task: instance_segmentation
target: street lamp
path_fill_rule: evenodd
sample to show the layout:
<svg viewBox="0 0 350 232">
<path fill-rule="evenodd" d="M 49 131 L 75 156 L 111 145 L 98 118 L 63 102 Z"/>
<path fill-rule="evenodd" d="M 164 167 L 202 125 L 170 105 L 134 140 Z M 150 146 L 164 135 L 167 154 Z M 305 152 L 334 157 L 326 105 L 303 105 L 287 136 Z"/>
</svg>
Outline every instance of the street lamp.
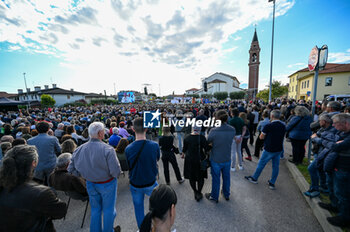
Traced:
<svg viewBox="0 0 350 232">
<path fill-rule="evenodd" d="M 273 1 L 273 16 L 272 33 L 272 37 L 271 52 L 271 56 L 270 73 L 269 90 L 269 103 L 270 103 L 272 99 L 271 100 L 272 86 L 272 75 L 273 59 L 273 53 L 274 37 L 274 29 L 275 13 L 275 0 L 267 0 L 269 1 L 267 2 L 271 2 Z"/>
</svg>

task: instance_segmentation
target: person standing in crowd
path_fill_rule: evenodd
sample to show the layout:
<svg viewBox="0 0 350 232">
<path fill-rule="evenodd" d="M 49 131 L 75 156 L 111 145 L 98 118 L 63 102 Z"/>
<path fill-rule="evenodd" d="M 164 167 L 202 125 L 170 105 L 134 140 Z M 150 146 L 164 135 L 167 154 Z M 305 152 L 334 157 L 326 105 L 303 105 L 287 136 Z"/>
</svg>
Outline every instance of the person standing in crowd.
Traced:
<svg viewBox="0 0 350 232">
<path fill-rule="evenodd" d="M 269 124 L 270 122 L 269 116 L 269 112 L 266 110 L 264 110 L 262 114 L 263 120 L 259 122 L 258 127 L 257 125 L 258 136 L 255 143 L 255 147 L 254 156 L 258 158 L 260 157 L 260 152 L 262 149 L 264 142 L 265 141 L 260 139 L 260 135 L 265 125 Z"/>
<path fill-rule="evenodd" d="M 327 219 L 332 225 L 341 227 L 345 227 L 350 226 L 350 165 L 350 115 L 345 113 L 341 113 L 333 116 L 332 118 L 334 127 L 341 132 L 339 141 L 333 145 L 331 150 L 336 153 L 334 160 L 334 167 L 333 165 L 334 173 L 334 182 L 335 196 L 338 201 L 338 205 L 339 215 L 332 217 L 328 217 Z"/>
<path fill-rule="evenodd" d="M 311 183 L 309 191 L 304 192 L 305 195 L 311 197 L 316 197 L 320 195 L 320 189 L 324 192 L 328 192 L 326 182 L 326 175 L 323 169 L 323 159 L 321 160 L 318 158 L 320 154 L 324 153 L 327 148 L 329 151 L 331 145 L 327 145 L 335 142 L 337 130 L 332 126 L 332 120 L 330 116 L 326 114 L 324 114 L 319 117 L 319 121 L 321 126 L 321 129 L 311 136 L 312 141 L 314 148 L 318 147 L 314 152 L 314 160 L 308 167 L 308 171 L 310 175 L 311 179 Z M 322 166 L 322 169 L 317 167 Z"/>
<path fill-rule="evenodd" d="M 119 129 L 117 127 L 113 127 L 112 130 L 112 134 L 108 141 L 109 145 L 114 146 L 112 147 L 116 148 L 118 144 L 121 139 L 121 137 L 117 134 L 119 133 Z"/>
<path fill-rule="evenodd" d="M 185 137 L 184 144 L 183 153 L 182 157 L 185 158 L 184 167 L 184 178 L 189 179 L 190 185 L 194 193 L 194 197 L 198 202 L 203 198 L 202 189 L 204 185 L 204 178 L 207 178 L 207 170 L 201 170 L 201 161 L 206 158 L 205 151 L 208 150 L 208 145 L 205 136 L 200 134 L 202 128 L 194 126 L 191 134 Z"/>
<path fill-rule="evenodd" d="M 288 160 L 297 165 L 302 163 L 303 160 L 305 155 L 305 146 L 306 142 L 310 137 L 312 133 L 310 127 L 311 122 L 312 124 L 312 118 L 311 118 L 309 110 L 304 106 L 298 106 L 294 108 L 295 115 L 290 121 L 287 125 L 286 129 L 289 134 L 288 138 L 289 137 L 291 141 L 292 147 L 292 149 L 293 159 Z"/>
<path fill-rule="evenodd" d="M 101 141 L 103 140 L 105 135 L 105 128 L 103 123 L 99 122 L 93 122 L 88 129 L 91 140 L 77 148 L 74 153 L 68 168 L 68 172 L 82 176 L 86 180 L 86 184 L 91 206 L 91 215 L 90 230 L 94 231 L 113 232 L 114 221 L 117 214 L 115 207 L 117 194 L 117 178 L 121 171 L 119 162 L 116 157 L 116 154 L 113 148 Z M 116 226 L 114 231 L 120 231 L 120 226 Z M 103 227 L 102 224 L 102 211 L 103 213 Z"/>
<path fill-rule="evenodd" d="M 239 115 L 239 117 L 244 121 L 245 129 L 246 127 L 245 134 L 243 136 L 241 148 L 241 153 L 243 157 L 243 150 L 244 148 L 248 156 L 244 158 L 247 160 L 252 161 L 252 159 L 250 151 L 248 145 L 248 140 L 250 137 L 250 133 L 254 133 L 250 130 L 252 129 L 249 129 L 252 122 L 248 120 L 247 119 L 247 114 L 243 112 L 242 111 Z"/>
<path fill-rule="evenodd" d="M 234 172 L 236 171 L 236 161 L 237 157 L 239 161 L 239 170 L 243 170 L 242 161 L 242 155 L 241 151 L 242 139 L 243 141 L 242 135 L 244 135 L 246 131 L 246 128 L 243 121 L 239 116 L 239 112 L 240 112 L 237 108 L 233 108 L 232 111 L 233 119 L 232 117 L 229 121 L 229 125 L 230 125 L 235 128 L 236 133 L 234 138 L 232 142 L 231 151 L 232 160 L 231 171 Z"/>
<path fill-rule="evenodd" d="M 207 116 L 204 115 L 204 109 L 200 109 L 198 113 L 198 116 L 196 116 L 196 121 L 202 121 L 202 123 L 206 120 L 208 119 Z M 206 127 L 203 125 L 202 125 L 200 133 L 201 135 L 205 136 Z"/>
<path fill-rule="evenodd" d="M 67 209 L 66 203 L 59 200 L 51 188 L 38 184 L 32 180 L 32 173 L 38 163 L 38 155 L 35 147 L 27 145 L 18 145 L 8 151 L 3 160 L 3 164 L 0 168 L 0 231 L 39 231 L 54 232 L 55 230 L 52 220 L 62 218 L 66 215 Z"/>
<path fill-rule="evenodd" d="M 264 150 L 260 159 L 257 166 L 255 173 L 251 176 L 245 176 L 246 179 L 252 183 L 258 184 L 258 179 L 266 164 L 272 159 L 272 174 L 271 178 L 268 182 L 269 188 L 273 190 L 275 189 L 275 183 L 277 179 L 279 171 L 279 165 L 280 157 L 282 157 L 284 151 L 283 146 L 283 142 L 286 131 L 286 128 L 284 123 L 280 121 L 281 113 L 279 110 L 274 110 L 270 112 L 271 119 L 271 123 L 267 124 L 262 131 L 261 136 L 260 134 L 260 139 L 264 140 Z"/>
<path fill-rule="evenodd" d="M 222 174 L 223 183 L 222 192 L 223 195 L 226 200 L 229 200 L 230 192 L 230 177 L 231 155 L 231 150 L 232 142 L 234 139 L 236 131 L 233 127 L 227 124 L 228 116 L 227 112 L 224 110 L 220 110 L 216 112 L 215 117 L 216 119 L 221 121 L 221 126 L 211 129 L 208 136 L 208 143 L 211 144 L 212 148 L 210 156 L 211 169 L 212 181 L 212 188 L 211 193 L 206 193 L 206 198 L 215 202 L 218 202 L 219 197 L 220 185 L 220 175 Z"/>
<path fill-rule="evenodd" d="M 63 123 L 59 123 L 57 126 L 57 128 L 54 133 L 55 136 L 59 139 L 63 136 L 65 132 L 64 133 L 63 127 L 64 129 L 64 125 Z"/>
<path fill-rule="evenodd" d="M 184 180 L 181 175 L 176 158 L 175 153 L 176 149 L 178 153 L 179 152 L 177 148 L 173 145 L 174 141 L 174 138 L 170 132 L 170 127 L 163 127 L 163 134 L 164 135 L 159 138 L 159 145 L 161 149 L 162 153 L 162 160 L 164 169 L 164 173 L 165 179 L 167 184 L 170 185 L 169 166 L 169 161 L 173 167 L 176 177 L 179 183 L 181 184 L 185 181 Z"/>
<path fill-rule="evenodd" d="M 146 140 L 146 131 L 147 129 L 143 127 L 143 118 L 140 117 L 134 120 L 133 125 L 133 129 L 135 132 L 136 138 L 137 139 L 126 148 L 125 153 L 128 162 L 129 170 L 129 175 L 130 189 L 133 201 L 136 219 L 138 227 L 139 229 L 144 218 L 144 196 L 146 195 L 150 196 L 153 190 L 158 184 L 156 178 L 158 173 L 158 169 L 157 162 L 160 157 L 160 152 L 159 145 L 152 141 Z"/>
<path fill-rule="evenodd" d="M 176 214 L 175 206 L 177 203 L 177 196 L 174 190 L 169 186 L 162 184 L 153 190 L 149 200 L 149 211 L 145 217 L 141 225 L 140 232 L 149 232 L 154 231 L 163 232 L 167 232 L 171 231 L 171 228 L 174 223 Z"/>
<path fill-rule="evenodd" d="M 123 121 L 122 120 L 119 124 L 119 136 L 121 136 L 123 138 L 128 138 L 130 135 L 124 127 L 125 126 L 125 122 Z"/>
<path fill-rule="evenodd" d="M 254 104 L 252 114 L 254 114 L 254 120 L 252 125 L 253 129 L 253 135 L 257 134 L 256 133 L 257 128 L 259 121 L 259 116 L 258 107 L 255 105 Z M 255 141 L 250 141 L 250 144 L 253 145 L 253 142 Z"/>
<path fill-rule="evenodd" d="M 175 131 L 178 143 L 178 148 L 180 153 L 182 153 L 183 145 L 184 135 L 183 128 L 185 128 L 177 123 L 175 129 Z M 182 114 L 184 113 L 180 110 L 179 109 L 176 113 L 175 117 L 176 121 L 180 121 L 181 120 L 185 122 L 185 118 Z"/>
<path fill-rule="evenodd" d="M 42 121 L 37 124 L 36 128 L 40 134 L 32 138 L 27 141 L 28 145 L 33 145 L 37 148 L 39 156 L 39 161 L 34 173 L 34 179 L 35 179 L 47 185 L 48 178 L 49 176 L 56 166 L 57 154 L 60 154 L 61 150 L 58 139 L 54 136 L 50 136 L 46 133 L 49 131 L 49 123 Z"/>
</svg>

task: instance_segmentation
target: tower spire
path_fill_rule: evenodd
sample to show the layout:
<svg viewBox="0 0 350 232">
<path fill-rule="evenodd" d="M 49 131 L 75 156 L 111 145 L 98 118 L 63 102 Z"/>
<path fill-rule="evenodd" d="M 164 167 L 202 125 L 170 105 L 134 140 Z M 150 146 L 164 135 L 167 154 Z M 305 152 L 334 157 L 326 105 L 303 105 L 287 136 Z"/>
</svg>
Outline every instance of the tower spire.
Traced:
<svg viewBox="0 0 350 232">
<path fill-rule="evenodd" d="M 256 29 L 256 24 L 255 26 L 255 30 L 252 42 L 258 41 L 258 39 Z"/>
</svg>

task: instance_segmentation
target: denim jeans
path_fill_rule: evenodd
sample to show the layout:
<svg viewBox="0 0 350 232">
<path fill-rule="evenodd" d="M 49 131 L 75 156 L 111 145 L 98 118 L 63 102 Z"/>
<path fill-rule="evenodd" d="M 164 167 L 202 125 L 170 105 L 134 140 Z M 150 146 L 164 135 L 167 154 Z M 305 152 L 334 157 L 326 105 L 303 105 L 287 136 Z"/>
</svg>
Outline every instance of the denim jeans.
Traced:
<svg viewBox="0 0 350 232">
<path fill-rule="evenodd" d="M 140 227 L 145 215 L 144 214 L 144 197 L 145 195 L 150 196 L 154 188 L 158 185 L 157 180 L 152 186 L 143 188 L 137 188 L 131 185 L 130 184 L 130 189 L 133 200 L 134 207 L 136 219 L 138 227 L 139 229 Z"/>
<path fill-rule="evenodd" d="M 265 150 L 264 150 L 260 159 L 259 160 L 256 170 L 253 176 L 254 179 L 258 180 L 259 177 L 266 164 L 271 160 L 272 160 L 272 175 L 270 181 L 274 185 L 278 176 L 279 170 L 279 164 L 280 158 L 283 152 L 284 151 L 276 152 L 269 152 Z"/>
<path fill-rule="evenodd" d="M 211 161 L 211 165 L 212 185 L 211 196 L 216 200 L 218 200 L 219 196 L 220 188 L 220 174 L 222 174 L 223 184 L 223 192 L 225 197 L 229 197 L 230 193 L 230 169 L 231 161 L 230 161 L 223 163 L 217 163 L 213 161 Z"/>
<path fill-rule="evenodd" d="M 183 146 L 184 134 L 183 132 L 177 132 L 176 135 L 177 133 L 178 146 L 179 152 L 182 153 Z"/>
<path fill-rule="evenodd" d="M 334 188 L 335 194 L 338 200 L 339 212 L 339 216 L 341 216 L 346 220 L 350 220 L 350 171 L 342 170 L 336 170 L 334 173 L 334 179 L 335 183 Z"/>
<path fill-rule="evenodd" d="M 117 189 L 117 179 L 113 179 L 113 180 L 107 183 L 101 184 L 94 183 L 86 180 L 86 185 L 89 197 L 91 208 L 91 214 L 90 231 L 95 232 L 113 232 L 114 220 L 117 214 L 115 206 L 116 205 Z M 102 211 L 103 213 L 103 228 L 101 222 L 102 218 Z"/>
<path fill-rule="evenodd" d="M 332 172 L 326 172 L 326 179 L 327 187 L 329 191 L 329 197 L 332 206 L 337 208 L 338 206 L 338 200 L 335 194 L 334 189 L 334 173 Z"/>
<path fill-rule="evenodd" d="M 239 138 L 241 138 L 241 136 L 235 136 L 233 142 L 232 141 L 231 152 L 231 159 L 232 163 L 231 167 L 234 168 L 236 167 L 236 154 L 237 154 L 240 167 L 242 164 L 242 155 L 241 150 L 242 140 L 241 142 L 237 144 L 235 140 Z"/>
<path fill-rule="evenodd" d="M 317 155 L 314 155 L 314 159 L 312 163 L 308 166 L 308 171 L 310 175 L 311 181 L 310 189 L 318 191 L 320 186 L 324 188 L 325 188 L 326 184 L 326 177 L 324 172 L 319 172 L 317 165 L 316 158 L 317 160 Z"/>
</svg>

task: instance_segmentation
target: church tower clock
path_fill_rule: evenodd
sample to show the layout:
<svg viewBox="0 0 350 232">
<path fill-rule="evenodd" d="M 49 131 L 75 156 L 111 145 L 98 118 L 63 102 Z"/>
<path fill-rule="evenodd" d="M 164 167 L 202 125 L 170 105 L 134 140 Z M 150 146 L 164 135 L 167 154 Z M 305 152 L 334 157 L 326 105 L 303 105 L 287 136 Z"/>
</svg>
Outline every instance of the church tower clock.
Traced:
<svg viewBox="0 0 350 232">
<path fill-rule="evenodd" d="M 250 98 L 255 99 L 258 90 L 259 76 L 260 55 L 260 49 L 256 29 L 255 30 L 253 38 L 249 52 L 249 65 L 248 63 L 249 69 L 249 78 L 248 89 Z"/>
</svg>

